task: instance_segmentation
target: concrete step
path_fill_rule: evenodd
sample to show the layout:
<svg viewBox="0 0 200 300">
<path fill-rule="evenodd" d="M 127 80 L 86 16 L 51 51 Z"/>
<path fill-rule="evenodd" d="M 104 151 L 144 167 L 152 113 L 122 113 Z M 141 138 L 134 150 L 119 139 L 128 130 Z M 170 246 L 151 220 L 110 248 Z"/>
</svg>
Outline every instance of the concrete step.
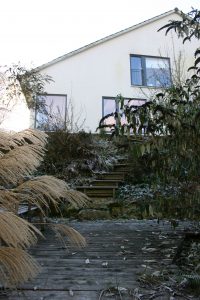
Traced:
<svg viewBox="0 0 200 300">
<path fill-rule="evenodd" d="M 113 167 L 114 171 L 123 172 L 129 172 L 130 170 L 130 166 L 131 168 L 130 164 L 126 163 L 117 163 L 119 164 L 115 164 Z"/>
<path fill-rule="evenodd" d="M 102 197 L 100 198 L 106 197 L 110 197 L 115 198 L 115 194 L 117 187 L 115 186 L 77 186 L 76 189 L 81 192 L 85 193 L 88 197 Z"/>
<path fill-rule="evenodd" d="M 125 172 L 108 172 L 104 173 L 99 173 L 97 174 L 98 178 L 98 179 L 105 180 L 117 180 L 124 181 L 125 177 Z"/>
<path fill-rule="evenodd" d="M 95 180 L 91 181 L 90 185 L 93 186 L 114 186 L 118 187 L 121 182 L 122 184 L 122 180 L 116 180 L 118 179 L 114 180 L 104 179 L 98 179 L 100 180 Z"/>
<path fill-rule="evenodd" d="M 126 158 L 119 158 L 117 159 L 118 163 L 128 163 L 129 161 L 129 159 L 125 157 Z"/>
</svg>

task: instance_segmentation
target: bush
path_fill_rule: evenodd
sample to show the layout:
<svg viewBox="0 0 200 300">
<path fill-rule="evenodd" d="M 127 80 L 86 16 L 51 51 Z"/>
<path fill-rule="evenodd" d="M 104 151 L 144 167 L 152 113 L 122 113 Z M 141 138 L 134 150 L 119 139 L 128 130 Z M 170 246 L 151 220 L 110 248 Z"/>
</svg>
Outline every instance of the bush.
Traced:
<svg viewBox="0 0 200 300">
<path fill-rule="evenodd" d="M 75 133 L 70 133 L 65 131 L 59 130 L 61 131 L 52 132 L 48 134 L 48 141 L 49 141 L 45 158 L 40 170 L 41 173 L 47 173 L 66 180 L 77 178 L 79 175 L 83 178 L 85 176 L 91 176 L 94 171 L 101 169 L 101 170 L 110 168 L 115 160 L 116 160 L 115 156 L 117 155 L 117 149 L 112 141 L 109 141 L 107 137 L 103 137 L 96 136 L 86 132 L 82 131 Z"/>
</svg>

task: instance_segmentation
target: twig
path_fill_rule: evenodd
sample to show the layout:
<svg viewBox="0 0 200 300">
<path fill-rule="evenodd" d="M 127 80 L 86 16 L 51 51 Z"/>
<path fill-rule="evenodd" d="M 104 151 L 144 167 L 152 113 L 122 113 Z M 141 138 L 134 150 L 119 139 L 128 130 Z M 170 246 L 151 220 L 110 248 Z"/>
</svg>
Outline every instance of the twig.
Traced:
<svg viewBox="0 0 200 300">
<path fill-rule="evenodd" d="M 107 290 L 102 290 L 99 296 L 98 300 L 101 300 L 104 294 L 104 292 Z"/>
<path fill-rule="evenodd" d="M 162 296 L 163 296 L 164 293 L 163 292 L 161 293 L 157 292 L 156 294 L 156 292 L 148 299 L 151 300 L 155 299 L 155 297 Z"/>
<path fill-rule="evenodd" d="M 121 300 L 123 300 L 122 297 L 121 293 L 118 287 L 117 289 Z"/>
</svg>

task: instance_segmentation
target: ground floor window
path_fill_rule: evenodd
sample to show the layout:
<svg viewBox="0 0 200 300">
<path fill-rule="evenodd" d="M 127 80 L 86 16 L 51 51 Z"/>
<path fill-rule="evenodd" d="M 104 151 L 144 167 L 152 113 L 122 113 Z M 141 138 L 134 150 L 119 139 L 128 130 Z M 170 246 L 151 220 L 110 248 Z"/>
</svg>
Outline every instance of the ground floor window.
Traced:
<svg viewBox="0 0 200 300">
<path fill-rule="evenodd" d="M 117 102 L 115 97 L 102 97 L 102 115 L 103 117 L 116 111 L 120 112 L 120 108 Z M 124 104 L 129 106 L 136 105 L 134 106 L 139 106 L 145 103 L 146 101 L 145 99 L 131 98 L 124 98 Z M 111 116 L 105 120 L 105 124 L 109 125 L 114 124 L 115 124 L 115 120 L 113 116 Z M 126 122 L 126 120 L 125 116 L 122 115 L 121 122 L 123 124 L 127 123 Z"/>
<path fill-rule="evenodd" d="M 60 129 L 65 129 L 66 125 L 66 121 L 67 99 L 67 95 L 61 94 L 46 94 L 42 95 L 37 95 L 35 114 L 35 128 L 46 131 L 54 131 Z"/>
</svg>

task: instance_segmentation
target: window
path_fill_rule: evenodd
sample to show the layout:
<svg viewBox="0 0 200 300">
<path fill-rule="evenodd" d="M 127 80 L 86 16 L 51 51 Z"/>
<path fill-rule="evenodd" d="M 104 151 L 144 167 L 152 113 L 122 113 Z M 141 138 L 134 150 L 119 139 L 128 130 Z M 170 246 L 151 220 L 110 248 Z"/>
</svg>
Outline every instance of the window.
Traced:
<svg viewBox="0 0 200 300">
<path fill-rule="evenodd" d="M 103 97 L 102 100 L 102 112 L 103 116 L 105 116 L 112 113 L 112 112 L 119 111 L 120 113 L 120 109 L 115 97 Z M 147 101 L 144 99 L 138 99 L 128 98 L 124 98 L 124 104 L 130 106 L 132 105 L 139 106 L 145 103 Z M 105 124 L 108 125 L 115 124 L 115 118 L 112 116 L 111 116 L 105 120 Z M 121 122 L 122 124 L 126 124 L 127 122 L 125 116 L 122 116 L 121 118 Z"/>
<path fill-rule="evenodd" d="M 131 76 L 131 84 L 134 85 L 138 86 L 157 87 L 168 87 L 171 85 L 171 81 L 170 66 L 169 58 L 153 57 L 133 55 L 130 56 Z"/>
<path fill-rule="evenodd" d="M 53 131 L 57 129 L 65 129 L 66 125 L 66 119 L 67 99 L 67 95 L 55 94 L 46 94 L 44 95 L 39 95 L 38 94 L 36 103 L 35 120 L 35 128 L 46 131 Z"/>
</svg>

